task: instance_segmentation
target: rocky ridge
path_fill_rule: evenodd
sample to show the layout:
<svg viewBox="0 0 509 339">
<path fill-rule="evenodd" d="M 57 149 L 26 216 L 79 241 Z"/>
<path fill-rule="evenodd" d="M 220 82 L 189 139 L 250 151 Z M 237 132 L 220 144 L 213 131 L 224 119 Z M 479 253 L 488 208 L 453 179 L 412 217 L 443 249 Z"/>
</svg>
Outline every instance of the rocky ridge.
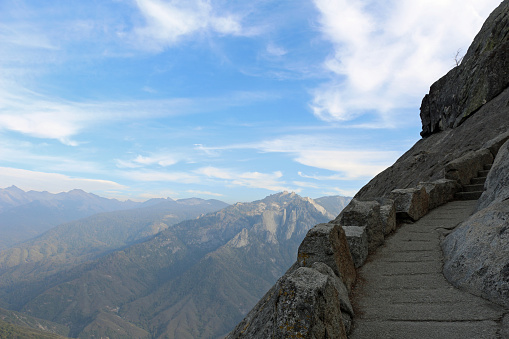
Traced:
<svg viewBox="0 0 509 339">
<path fill-rule="evenodd" d="M 369 182 L 334 221 L 316 226 L 310 230 L 299 248 L 297 261 L 231 333 L 228 338 L 302 337 L 307 338 L 346 338 L 355 319 L 348 295 L 356 278 L 356 268 L 362 266 L 367 256 L 383 244 L 386 236 L 396 229 L 399 223 L 417 221 L 433 209 L 454 199 L 455 194 L 471 181 L 488 164 L 494 162 L 476 213 L 446 237 L 443 243 L 445 258 L 444 276 L 454 285 L 509 308 L 509 223 L 509 195 L 505 183 L 507 176 L 509 144 L 509 76 L 508 72 L 509 22 L 509 0 L 505 0 L 490 16 L 477 36 L 461 64 L 431 86 L 430 93 L 424 98 L 421 111 L 424 138 L 419 141 L 394 164 Z M 343 321 L 341 326 L 332 326 L 332 316 Z M 336 314 L 324 314 L 323 309 Z M 331 270 L 323 270 L 324 264 Z"/>
</svg>

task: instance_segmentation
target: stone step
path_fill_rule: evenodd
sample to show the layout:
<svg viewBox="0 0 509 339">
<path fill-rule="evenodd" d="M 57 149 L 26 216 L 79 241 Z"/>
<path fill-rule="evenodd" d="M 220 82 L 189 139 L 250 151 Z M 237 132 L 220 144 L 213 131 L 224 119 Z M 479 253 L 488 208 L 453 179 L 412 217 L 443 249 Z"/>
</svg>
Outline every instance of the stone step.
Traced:
<svg viewBox="0 0 509 339">
<path fill-rule="evenodd" d="M 472 184 L 464 186 L 463 191 L 464 192 L 476 192 L 481 191 L 481 193 L 484 189 L 484 184 Z"/>
<path fill-rule="evenodd" d="M 488 174 L 490 170 L 482 170 L 478 172 L 478 177 L 487 177 Z"/>
<path fill-rule="evenodd" d="M 475 177 L 477 178 L 472 178 L 470 183 L 473 185 L 480 185 L 478 184 L 484 185 L 485 181 L 486 181 L 486 177 Z"/>
<path fill-rule="evenodd" d="M 492 166 L 492 164 L 485 164 L 484 166 L 484 170 L 491 170 Z"/>
<path fill-rule="evenodd" d="M 455 196 L 455 200 L 478 200 L 482 194 L 484 192 L 480 191 L 477 191 L 473 192 L 459 192 L 455 193 L 454 198 Z"/>
</svg>

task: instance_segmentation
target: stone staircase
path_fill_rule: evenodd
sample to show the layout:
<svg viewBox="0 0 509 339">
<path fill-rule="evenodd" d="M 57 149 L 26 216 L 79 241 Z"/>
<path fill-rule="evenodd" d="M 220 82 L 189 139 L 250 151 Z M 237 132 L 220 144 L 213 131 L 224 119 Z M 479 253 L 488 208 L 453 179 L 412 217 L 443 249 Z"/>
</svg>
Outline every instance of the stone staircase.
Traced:
<svg viewBox="0 0 509 339">
<path fill-rule="evenodd" d="M 482 194 L 484 190 L 484 184 L 486 180 L 488 174 L 493 164 L 485 164 L 483 170 L 479 171 L 477 177 L 471 179 L 470 184 L 464 186 L 462 191 L 458 192 L 454 196 L 455 200 L 478 200 Z"/>
</svg>

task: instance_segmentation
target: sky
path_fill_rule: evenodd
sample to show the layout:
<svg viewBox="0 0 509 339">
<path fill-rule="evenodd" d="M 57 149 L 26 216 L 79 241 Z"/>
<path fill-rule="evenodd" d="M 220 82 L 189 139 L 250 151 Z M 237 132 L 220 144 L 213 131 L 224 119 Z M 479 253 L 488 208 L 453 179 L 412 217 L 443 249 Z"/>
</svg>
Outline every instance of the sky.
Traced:
<svg viewBox="0 0 509 339">
<path fill-rule="evenodd" d="M 218 199 L 228 202 L 251 201 L 285 190 L 313 198 L 329 195 L 353 196 L 365 183 L 393 163 L 420 138 L 419 106 L 430 85 L 456 65 L 455 57 L 463 55 L 491 11 L 497 7 L 501 0 L 297 0 L 228 1 L 224 0 L 0 0 L 0 189 L 13 185 L 25 190 L 60 192 L 77 188 L 110 198 L 141 200 L 157 197 Z"/>
</svg>

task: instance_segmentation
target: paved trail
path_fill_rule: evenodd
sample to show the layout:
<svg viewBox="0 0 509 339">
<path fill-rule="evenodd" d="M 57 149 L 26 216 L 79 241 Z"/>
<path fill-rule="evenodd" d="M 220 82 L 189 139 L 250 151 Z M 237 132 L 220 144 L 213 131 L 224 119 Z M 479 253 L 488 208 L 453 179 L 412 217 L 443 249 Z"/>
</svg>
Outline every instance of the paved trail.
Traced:
<svg viewBox="0 0 509 339">
<path fill-rule="evenodd" d="M 501 320 L 505 312 L 503 308 L 485 300 L 454 288 L 442 275 L 442 253 L 440 245 L 440 237 L 447 229 L 451 229 L 470 215 L 477 201 L 454 201 L 436 209 L 414 224 L 405 224 L 392 236 L 387 239 L 385 246 L 381 247 L 360 270 L 360 279 L 355 291 L 354 302 L 357 306 L 354 329 L 350 337 L 354 339 L 397 338 L 412 338 L 477 339 L 506 338 L 501 328 Z"/>
</svg>

